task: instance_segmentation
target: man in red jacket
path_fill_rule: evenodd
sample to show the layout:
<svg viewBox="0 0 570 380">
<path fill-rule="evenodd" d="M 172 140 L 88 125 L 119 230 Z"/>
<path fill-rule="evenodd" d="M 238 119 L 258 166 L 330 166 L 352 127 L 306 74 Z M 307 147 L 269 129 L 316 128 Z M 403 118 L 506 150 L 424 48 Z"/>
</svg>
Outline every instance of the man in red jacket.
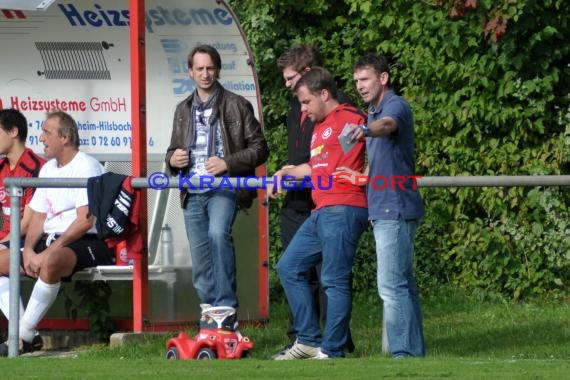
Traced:
<svg viewBox="0 0 570 380">
<path fill-rule="evenodd" d="M 28 130 L 28 124 L 26 118 L 20 111 L 13 109 L 4 109 L 0 111 L 0 155 L 5 155 L 0 161 L 0 202 L 2 207 L 3 221 L 0 231 L 0 249 L 9 248 L 10 230 L 10 198 L 3 184 L 5 177 L 37 177 L 41 168 L 46 161 L 36 154 L 30 149 L 25 146 Z M 26 207 L 31 200 L 34 190 L 33 188 L 26 188 L 21 199 L 21 235 L 24 236 L 27 230 L 28 225 L 32 215 L 31 209 Z M 0 300 L 0 308 L 2 305 L 2 300 Z"/>
<path fill-rule="evenodd" d="M 293 93 L 290 99 L 289 108 L 286 119 L 287 137 L 287 165 L 297 165 L 309 162 L 310 156 L 310 145 L 315 123 L 301 110 L 302 106 L 294 92 L 295 86 L 299 79 L 313 67 L 322 66 L 322 62 L 320 52 L 316 46 L 307 44 L 300 44 L 287 49 L 277 60 L 277 66 L 281 70 L 285 87 Z M 280 234 L 282 246 L 282 253 L 286 250 L 298 229 L 309 216 L 315 205 L 312 199 L 310 187 L 300 189 L 290 189 L 286 192 L 280 212 Z M 311 283 L 319 317 L 322 325 L 326 324 L 326 295 L 319 281 L 321 266 L 317 265 L 310 273 Z M 287 331 L 289 342 L 279 354 L 283 354 L 295 343 L 297 336 L 291 314 Z M 351 100 L 339 89 L 338 94 L 338 102 L 352 104 Z M 354 344 L 349 330 L 349 336 L 346 348 L 348 352 L 354 352 Z M 273 193 L 273 185 L 268 183 L 267 190 L 268 198 L 276 198 L 276 193 Z"/>
<path fill-rule="evenodd" d="M 345 152 L 338 138 L 346 124 L 362 124 L 365 120 L 364 113 L 351 105 L 338 103 L 337 88 L 333 77 L 322 67 L 314 67 L 299 79 L 295 87 L 296 94 L 301 104 L 302 109 L 315 124 L 311 140 L 309 162 L 284 168 L 276 174 L 276 193 L 282 192 L 282 180 L 287 177 L 304 180 L 310 176 L 312 195 L 316 208 L 298 230 L 277 265 L 277 271 L 287 297 L 293 316 L 294 325 L 297 331 L 297 340 L 292 347 L 274 358 L 278 360 L 343 357 L 348 339 L 349 324 L 352 304 L 351 274 L 358 241 L 367 224 L 367 203 L 364 188 L 359 186 L 347 186 L 336 174 L 337 168 L 344 167 L 361 172 L 364 166 L 365 143 L 360 141 Z M 327 317 L 322 335 L 308 274 L 318 263 L 322 265 L 320 280 L 327 297 Z"/>
</svg>

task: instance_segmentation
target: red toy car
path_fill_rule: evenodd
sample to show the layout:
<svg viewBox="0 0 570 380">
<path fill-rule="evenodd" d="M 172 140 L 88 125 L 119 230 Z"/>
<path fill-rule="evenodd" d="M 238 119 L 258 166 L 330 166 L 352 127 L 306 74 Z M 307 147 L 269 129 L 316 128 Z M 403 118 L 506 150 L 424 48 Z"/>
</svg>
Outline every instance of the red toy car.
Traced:
<svg viewBox="0 0 570 380">
<path fill-rule="evenodd" d="M 213 307 L 203 310 L 202 315 L 214 320 L 217 324 L 217 328 L 202 328 L 193 339 L 188 334 L 181 332 L 177 337 L 169 339 L 166 345 L 166 358 L 170 360 L 187 359 L 200 359 L 209 360 L 218 358 L 221 359 L 237 359 L 249 356 L 250 352 L 253 348 L 253 344 L 248 337 L 243 336 L 238 330 L 232 331 L 222 328 L 222 322 L 226 317 L 235 313 L 235 308 L 219 306 L 221 307 Z"/>
</svg>

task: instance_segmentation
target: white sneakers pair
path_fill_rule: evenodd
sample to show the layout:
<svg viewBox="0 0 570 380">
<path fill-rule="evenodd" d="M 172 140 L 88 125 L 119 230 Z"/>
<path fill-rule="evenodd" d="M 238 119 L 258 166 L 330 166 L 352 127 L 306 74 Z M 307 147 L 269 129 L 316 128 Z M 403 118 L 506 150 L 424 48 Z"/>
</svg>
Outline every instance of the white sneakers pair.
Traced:
<svg viewBox="0 0 570 380">
<path fill-rule="evenodd" d="M 321 351 L 320 347 L 314 347 L 302 344 L 296 341 L 291 347 L 279 353 L 272 358 L 275 360 L 287 360 L 310 359 L 329 359 L 330 357 L 326 354 Z"/>
</svg>

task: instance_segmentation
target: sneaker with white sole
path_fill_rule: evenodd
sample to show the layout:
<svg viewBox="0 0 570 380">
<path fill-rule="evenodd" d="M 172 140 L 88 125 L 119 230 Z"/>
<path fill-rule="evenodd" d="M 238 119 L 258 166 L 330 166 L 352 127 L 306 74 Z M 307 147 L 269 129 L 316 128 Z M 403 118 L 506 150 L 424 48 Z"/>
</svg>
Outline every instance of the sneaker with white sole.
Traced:
<svg viewBox="0 0 570 380">
<path fill-rule="evenodd" d="M 292 347 L 294 343 L 291 343 L 283 347 L 283 349 L 276 354 L 272 355 L 271 358 L 274 359 L 283 355 Z"/>
<path fill-rule="evenodd" d="M 320 351 L 320 347 L 313 347 L 300 343 L 297 340 L 292 347 L 281 353 L 281 355 L 275 356 L 273 360 L 288 360 L 307 359 L 314 358 Z"/>
<path fill-rule="evenodd" d="M 313 357 L 311 358 L 313 359 L 320 360 L 324 360 L 332 358 L 327 354 L 321 351 L 320 347 L 319 350 L 317 354 Z"/>
</svg>

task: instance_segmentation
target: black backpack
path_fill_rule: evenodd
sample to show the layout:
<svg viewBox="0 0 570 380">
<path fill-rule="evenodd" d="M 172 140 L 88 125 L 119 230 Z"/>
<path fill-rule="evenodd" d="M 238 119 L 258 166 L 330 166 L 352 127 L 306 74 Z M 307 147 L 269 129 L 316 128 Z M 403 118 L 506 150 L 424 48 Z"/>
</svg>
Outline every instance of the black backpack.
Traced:
<svg viewBox="0 0 570 380">
<path fill-rule="evenodd" d="M 89 204 L 89 214 L 96 217 L 95 223 L 99 239 L 103 239 L 121 236 L 127 229 L 130 223 L 129 219 L 134 201 L 134 190 L 125 188 L 123 183 L 128 176 L 109 172 L 100 176 L 88 178 L 87 189 Z"/>
</svg>

